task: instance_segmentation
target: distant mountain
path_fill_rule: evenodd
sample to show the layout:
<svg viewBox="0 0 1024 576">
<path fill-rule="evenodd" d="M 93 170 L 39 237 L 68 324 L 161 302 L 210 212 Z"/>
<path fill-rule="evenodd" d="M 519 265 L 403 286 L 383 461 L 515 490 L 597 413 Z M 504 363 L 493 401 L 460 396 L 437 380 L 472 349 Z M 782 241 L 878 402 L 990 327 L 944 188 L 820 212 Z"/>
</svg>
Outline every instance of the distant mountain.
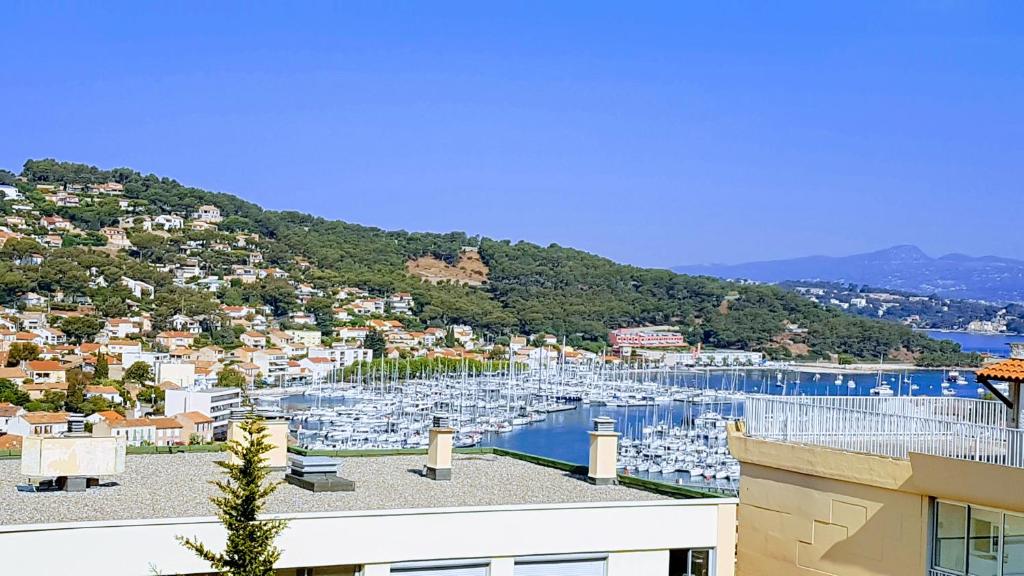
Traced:
<svg viewBox="0 0 1024 576">
<path fill-rule="evenodd" d="M 993 302 L 1024 302 L 1024 261 L 992 256 L 974 257 L 962 254 L 950 254 L 936 258 L 930 257 L 919 248 L 911 245 L 901 245 L 878 251 L 842 257 L 812 256 L 783 260 L 767 261 L 730 265 L 715 264 L 678 266 L 672 269 L 676 272 L 693 275 L 704 275 L 730 279 L 746 279 L 763 282 L 778 282 L 790 280 L 815 280 L 845 282 L 953 298 L 983 300 Z"/>
</svg>

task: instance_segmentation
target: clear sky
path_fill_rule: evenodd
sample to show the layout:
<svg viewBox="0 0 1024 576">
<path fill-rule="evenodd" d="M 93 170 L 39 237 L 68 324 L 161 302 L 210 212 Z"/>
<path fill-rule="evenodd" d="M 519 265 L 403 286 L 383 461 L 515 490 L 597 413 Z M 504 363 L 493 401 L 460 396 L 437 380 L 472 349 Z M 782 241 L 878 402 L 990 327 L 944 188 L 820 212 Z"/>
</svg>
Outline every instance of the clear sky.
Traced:
<svg viewBox="0 0 1024 576">
<path fill-rule="evenodd" d="M 911 242 L 934 254 L 954 251 L 1024 258 L 1024 3 L 927 1 L 897 2 L 472 2 L 281 2 L 274 5 L 224 2 L 4 2 L 1 6 L 0 166 L 17 171 L 28 157 L 52 157 L 109 167 L 126 166 L 175 178 L 186 184 L 235 194 L 269 208 L 293 209 L 380 227 L 469 233 L 574 246 L 642 266 L 739 261 L 821 253 L 839 255 Z"/>
</svg>

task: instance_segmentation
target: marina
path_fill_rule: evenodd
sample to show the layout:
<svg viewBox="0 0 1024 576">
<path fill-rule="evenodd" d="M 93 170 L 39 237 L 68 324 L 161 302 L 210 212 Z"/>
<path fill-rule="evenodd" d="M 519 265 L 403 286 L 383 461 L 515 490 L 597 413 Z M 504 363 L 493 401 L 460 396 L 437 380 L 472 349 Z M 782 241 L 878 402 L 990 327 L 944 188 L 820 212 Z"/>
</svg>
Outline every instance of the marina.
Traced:
<svg viewBox="0 0 1024 576">
<path fill-rule="evenodd" d="M 493 446 L 526 452 L 575 463 L 587 461 L 586 433 L 595 417 L 613 418 L 621 437 L 619 465 L 623 473 L 708 490 L 736 492 L 740 465 L 730 456 L 726 443 L 726 423 L 743 416 L 747 396 L 816 396 L 876 398 L 916 396 L 978 398 L 985 392 L 972 382 L 967 372 L 953 371 L 887 372 L 883 367 L 874 374 L 833 374 L 794 370 L 784 366 L 738 369 L 637 369 L 603 366 L 558 365 L 552 368 L 475 373 L 468 369 L 452 374 L 424 374 L 417 377 L 383 366 L 374 374 L 360 374 L 345 382 L 325 382 L 273 396 L 261 396 L 261 404 L 290 413 L 292 433 L 303 448 L 353 450 L 425 448 L 433 413 L 449 414 L 457 447 Z"/>
</svg>

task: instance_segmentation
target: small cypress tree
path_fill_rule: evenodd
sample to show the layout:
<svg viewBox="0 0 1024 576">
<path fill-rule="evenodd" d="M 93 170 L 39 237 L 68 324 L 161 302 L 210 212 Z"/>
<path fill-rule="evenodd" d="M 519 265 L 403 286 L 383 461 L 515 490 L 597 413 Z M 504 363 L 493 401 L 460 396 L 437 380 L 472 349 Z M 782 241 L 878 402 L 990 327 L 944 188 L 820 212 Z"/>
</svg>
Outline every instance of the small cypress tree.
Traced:
<svg viewBox="0 0 1024 576">
<path fill-rule="evenodd" d="M 96 380 L 109 379 L 109 368 L 105 353 L 99 353 L 94 372 L 94 379 Z"/>
<path fill-rule="evenodd" d="M 189 539 L 179 536 L 178 541 L 218 571 L 230 576 L 273 576 L 274 565 L 280 557 L 282 551 L 273 545 L 274 539 L 285 529 L 285 522 L 280 520 L 261 520 L 257 517 L 263 509 L 267 499 L 277 489 L 277 483 L 267 483 L 268 471 L 263 456 L 272 449 L 266 427 L 258 416 L 250 415 L 241 425 L 244 442 L 233 440 L 227 443 L 227 451 L 236 458 L 216 463 L 226 471 L 228 479 L 213 481 L 223 495 L 210 498 L 218 510 L 218 516 L 228 532 L 226 547 L 222 553 L 213 552 L 196 539 Z"/>
</svg>

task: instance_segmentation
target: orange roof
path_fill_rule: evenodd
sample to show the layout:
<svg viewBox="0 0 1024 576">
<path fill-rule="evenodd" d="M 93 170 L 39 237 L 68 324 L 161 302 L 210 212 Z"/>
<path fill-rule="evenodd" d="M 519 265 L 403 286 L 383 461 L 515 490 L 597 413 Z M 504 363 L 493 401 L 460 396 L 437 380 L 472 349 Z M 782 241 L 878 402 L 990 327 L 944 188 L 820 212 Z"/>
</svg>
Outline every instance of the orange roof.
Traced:
<svg viewBox="0 0 1024 576">
<path fill-rule="evenodd" d="M 191 333 L 182 331 L 166 331 L 158 334 L 157 337 L 160 338 L 187 338 L 194 339 L 195 335 Z"/>
<path fill-rule="evenodd" d="M 22 436 L 14 434 L 5 434 L 0 436 L 0 449 L 7 450 L 20 450 L 22 446 Z"/>
<path fill-rule="evenodd" d="M 45 424 L 50 424 L 67 423 L 67 414 L 62 412 L 53 413 L 51 412 L 32 412 L 21 415 L 21 417 L 27 422 L 34 425 Z"/>
<path fill-rule="evenodd" d="M 0 417 L 6 417 L 8 418 L 13 417 L 18 414 L 19 411 L 21 411 L 21 407 L 7 402 L 2 402 L 4 403 L 0 403 Z"/>
<path fill-rule="evenodd" d="M 166 429 L 183 428 L 182 424 L 173 418 L 165 417 L 153 417 L 148 420 L 158 429 Z"/>
<path fill-rule="evenodd" d="M 65 369 L 59 362 L 46 360 L 35 360 L 27 362 L 29 370 L 34 371 L 50 372 L 59 371 L 64 371 Z"/>
<path fill-rule="evenodd" d="M 121 428 L 142 427 L 153 426 L 154 424 L 150 419 L 144 418 L 132 418 L 130 419 L 126 418 L 119 420 L 110 422 L 110 427 Z"/>
<path fill-rule="evenodd" d="M 212 418 L 202 413 L 195 411 L 191 411 L 178 414 L 175 418 L 190 420 L 194 424 L 202 424 L 215 422 Z"/>
<path fill-rule="evenodd" d="M 118 394 L 118 389 L 112 386 L 92 385 L 87 385 L 85 388 L 85 394 Z"/>
<path fill-rule="evenodd" d="M 112 422 L 125 419 L 125 417 L 119 413 L 115 411 L 111 410 L 107 410 L 95 413 L 105 419 L 108 422 Z"/>
<path fill-rule="evenodd" d="M 976 372 L 976 377 L 979 382 L 990 381 L 996 381 L 1024 383 L 1024 359 L 1010 359 L 982 368 Z"/>
</svg>

